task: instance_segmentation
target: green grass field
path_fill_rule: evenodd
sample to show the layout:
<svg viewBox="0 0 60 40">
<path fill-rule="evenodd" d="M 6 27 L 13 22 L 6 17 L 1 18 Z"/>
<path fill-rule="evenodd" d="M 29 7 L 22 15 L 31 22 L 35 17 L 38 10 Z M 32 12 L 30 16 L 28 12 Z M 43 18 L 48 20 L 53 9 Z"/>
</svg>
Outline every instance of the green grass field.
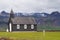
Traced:
<svg viewBox="0 0 60 40">
<path fill-rule="evenodd" d="M 43 35 L 43 32 L 0 32 L 0 37 L 6 37 L 11 38 L 15 40 L 60 40 L 60 32 L 46 32 L 44 37 Z"/>
</svg>

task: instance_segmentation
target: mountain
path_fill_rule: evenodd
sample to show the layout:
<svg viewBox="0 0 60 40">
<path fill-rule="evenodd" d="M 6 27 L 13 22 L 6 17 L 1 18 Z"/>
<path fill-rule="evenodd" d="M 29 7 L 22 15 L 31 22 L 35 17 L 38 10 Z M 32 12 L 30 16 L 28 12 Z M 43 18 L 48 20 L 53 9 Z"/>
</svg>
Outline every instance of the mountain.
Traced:
<svg viewBox="0 0 60 40">
<path fill-rule="evenodd" d="M 17 16 L 20 17 L 21 16 L 22 18 L 23 14 L 24 13 L 16 13 L 14 14 L 16 18 Z"/>
<path fill-rule="evenodd" d="M 0 15 L 3 16 L 9 17 L 9 13 L 8 13 L 4 11 L 2 11 Z"/>
<path fill-rule="evenodd" d="M 60 18 L 60 12 L 56 11 L 54 13 L 53 11 L 50 15 L 51 17 Z"/>
<path fill-rule="evenodd" d="M 38 23 L 36 24 L 49 24 L 50 23 L 52 25 L 60 25 L 59 22 L 60 24 L 60 12 L 56 11 L 52 12 L 51 14 L 45 13 L 33 13 L 29 14 L 19 13 L 14 13 L 14 16 L 17 17 L 17 16 L 20 17 L 34 17 L 36 22 Z M 0 14 L 0 24 L 3 23 L 7 23 L 7 21 L 5 21 L 9 19 L 9 13 L 4 11 L 3 10 Z"/>
</svg>

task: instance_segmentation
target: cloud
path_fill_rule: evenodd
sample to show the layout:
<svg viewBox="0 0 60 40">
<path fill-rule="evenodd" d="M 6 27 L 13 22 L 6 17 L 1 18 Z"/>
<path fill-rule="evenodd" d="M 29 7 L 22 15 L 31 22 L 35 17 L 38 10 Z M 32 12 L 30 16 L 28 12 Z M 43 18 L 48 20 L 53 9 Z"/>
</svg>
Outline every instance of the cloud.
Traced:
<svg viewBox="0 0 60 40">
<path fill-rule="evenodd" d="M 12 8 L 14 11 L 15 12 L 24 12 L 22 13 L 27 12 L 29 12 L 27 13 L 32 12 L 48 12 L 49 13 L 53 11 L 60 11 L 60 0 L 0 0 L 0 10 L 5 10 L 9 12 Z"/>
</svg>

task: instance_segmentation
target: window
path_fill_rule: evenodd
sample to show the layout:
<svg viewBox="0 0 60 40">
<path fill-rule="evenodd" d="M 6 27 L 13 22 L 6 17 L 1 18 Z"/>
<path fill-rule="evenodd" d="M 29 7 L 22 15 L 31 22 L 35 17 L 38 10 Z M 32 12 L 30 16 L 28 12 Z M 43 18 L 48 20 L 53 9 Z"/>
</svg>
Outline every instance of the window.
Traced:
<svg viewBox="0 0 60 40">
<path fill-rule="evenodd" d="M 17 29 L 20 29 L 20 25 L 17 25 Z"/>
<path fill-rule="evenodd" d="M 27 25 L 24 25 L 24 29 L 27 29 Z"/>
<path fill-rule="evenodd" d="M 31 29 L 34 29 L 34 25 L 31 25 Z"/>
</svg>

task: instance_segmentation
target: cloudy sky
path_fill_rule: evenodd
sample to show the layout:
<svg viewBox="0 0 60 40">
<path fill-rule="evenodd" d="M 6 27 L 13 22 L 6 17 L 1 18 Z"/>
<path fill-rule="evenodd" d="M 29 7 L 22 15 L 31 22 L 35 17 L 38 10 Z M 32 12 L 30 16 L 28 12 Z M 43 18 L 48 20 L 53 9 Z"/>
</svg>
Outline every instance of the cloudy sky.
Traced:
<svg viewBox="0 0 60 40">
<path fill-rule="evenodd" d="M 60 0 L 0 0 L 0 11 L 4 10 L 8 12 L 12 9 L 15 11 L 13 12 L 22 12 L 26 13 L 27 11 L 27 13 L 36 12 L 48 12 L 49 13 L 53 11 L 60 11 Z"/>
</svg>

